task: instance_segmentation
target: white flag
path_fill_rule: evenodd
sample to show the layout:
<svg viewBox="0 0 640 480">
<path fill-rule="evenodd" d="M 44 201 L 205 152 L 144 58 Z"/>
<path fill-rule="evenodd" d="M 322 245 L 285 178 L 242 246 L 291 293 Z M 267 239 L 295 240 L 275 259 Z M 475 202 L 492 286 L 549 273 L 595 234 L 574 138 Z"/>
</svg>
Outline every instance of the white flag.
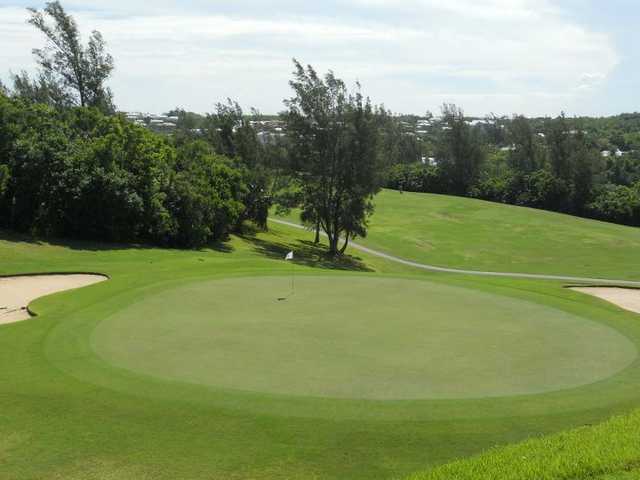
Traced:
<svg viewBox="0 0 640 480">
<path fill-rule="evenodd" d="M 285 260 L 293 260 L 294 255 L 293 251 L 291 251 L 286 255 Z"/>
</svg>

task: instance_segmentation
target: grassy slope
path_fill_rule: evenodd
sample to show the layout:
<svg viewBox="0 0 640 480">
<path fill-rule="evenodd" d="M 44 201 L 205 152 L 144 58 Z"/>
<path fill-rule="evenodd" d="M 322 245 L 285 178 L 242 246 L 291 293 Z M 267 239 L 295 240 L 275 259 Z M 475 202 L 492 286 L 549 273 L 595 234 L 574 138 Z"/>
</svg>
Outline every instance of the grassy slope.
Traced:
<svg viewBox="0 0 640 480">
<path fill-rule="evenodd" d="M 584 276 L 623 279 L 640 279 L 640 229 L 627 227 L 550 212 L 452 196 L 412 193 L 383 190 L 375 199 L 376 211 L 371 219 L 368 237 L 357 242 L 411 260 L 448 267 L 482 270 Z M 290 219 L 297 221 L 296 213 L 292 212 Z"/>
<path fill-rule="evenodd" d="M 326 402 L 310 399 L 228 396 L 184 384 L 150 379 L 100 364 L 88 349 L 86 339 L 97 322 L 149 292 L 197 279 L 237 275 L 288 274 L 290 267 L 280 260 L 292 246 L 299 254 L 300 269 L 316 274 L 339 274 L 335 265 L 315 256 L 314 248 L 295 239 L 296 231 L 279 227 L 270 234 L 248 239 L 234 238 L 227 248 L 195 252 L 140 248 L 109 248 L 90 244 L 52 245 L 0 240 L 0 273 L 59 271 L 97 271 L 109 274 L 113 280 L 81 290 L 44 298 L 31 305 L 41 317 L 0 329 L 0 478 L 118 479 L 209 478 L 392 478 L 479 452 L 489 447 L 602 420 L 612 414 L 626 412 L 640 404 L 640 359 L 621 374 L 599 383 L 574 390 L 531 397 L 513 397 L 488 401 L 414 402 Z M 418 275 L 438 281 L 535 301 L 612 325 L 640 346 L 640 326 L 634 317 L 602 302 L 559 289 L 557 284 L 503 279 L 476 279 L 414 272 L 381 260 L 364 256 L 360 261 L 346 261 L 336 267 L 367 275 L 369 269 L 382 274 Z"/>
<path fill-rule="evenodd" d="M 534 439 L 518 444 L 489 451 L 481 455 L 442 466 L 425 473 L 411 475 L 407 480 L 490 480 L 498 478 L 505 480 L 541 480 L 598 478 L 602 480 L 628 480 L 640 478 L 640 411 L 629 415 L 615 417 L 597 426 L 585 427 L 538 439 Z"/>
</svg>

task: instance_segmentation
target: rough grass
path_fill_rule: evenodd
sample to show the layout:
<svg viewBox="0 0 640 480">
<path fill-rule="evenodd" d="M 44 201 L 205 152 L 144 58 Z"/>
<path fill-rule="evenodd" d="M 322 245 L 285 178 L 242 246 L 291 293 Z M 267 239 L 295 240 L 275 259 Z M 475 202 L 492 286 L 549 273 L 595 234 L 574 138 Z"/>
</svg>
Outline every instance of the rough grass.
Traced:
<svg viewBox="0 0 640 480">
<path fill-rule="evenodd" d="M 628 415 L 615 417 L 597 426 L 585 427 L 542 438 L 533 439 L 510 446 L 491 450 L 478 456 L 445 465 L 427 472 L 412 475 L 406 480 L 492 480 L 498 478 L 502 480 L 543 480 L 582 479 L 619 480 L 640 478 L 640 410 Z"/>
</svg>

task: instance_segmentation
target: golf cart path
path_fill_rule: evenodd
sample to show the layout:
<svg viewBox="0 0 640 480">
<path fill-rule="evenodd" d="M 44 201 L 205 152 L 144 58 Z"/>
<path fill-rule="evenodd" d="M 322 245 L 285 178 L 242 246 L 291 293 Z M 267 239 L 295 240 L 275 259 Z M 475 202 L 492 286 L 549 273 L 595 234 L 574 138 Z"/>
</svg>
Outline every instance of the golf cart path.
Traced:
<svg viewBox="0 0 640 480">
<path fill-rule="evenodd" d="M 358 250 L 381 258 L 408 266 L 430 271 L 438 272 L 481 276 L 519 278 L 545 280 L 551 280 L 589 284 L 605 285 L 615 285 L 631 287 L 640 287 L 640 281 L 595 278 L 571 276 L 520 273 L 510 272 L 499 272 L 459 269 L 443 267 L 411 261 L 377 250 L 352 242 L 350 242 L 350 246 Z M 271 222 L 296 228 L 307 230 L 307 228 L 299 224 L 280 219 L 268 218 Z M 326 236 L 323 231 L 321 235 Z"/>
</svg>

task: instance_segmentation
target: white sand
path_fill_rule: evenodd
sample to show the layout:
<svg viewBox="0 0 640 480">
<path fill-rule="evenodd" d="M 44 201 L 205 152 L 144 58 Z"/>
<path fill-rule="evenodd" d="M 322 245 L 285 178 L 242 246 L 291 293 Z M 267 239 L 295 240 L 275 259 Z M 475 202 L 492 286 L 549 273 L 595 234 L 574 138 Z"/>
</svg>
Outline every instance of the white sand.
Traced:
<svg viewBox="0 0 640 480">
<path fill-rule="evenodd" d="M 28 319 L 30 316 L 26 308 L 29 303 L 38 298 L 47 295 L 67 290 L 78 288 L 106 280 L 107 276 L 87 274 L 57 274 L 53 275 L 0 277 L 0 325 Z"/>
<path fill-rule="evenodd" d="M 616 305 L 622 308 L 633 312 L 640 313 L 640 289 L 623 288 L 615 287 L 573 287 L 570 289 L 598 297 Z"/>
</svg>

